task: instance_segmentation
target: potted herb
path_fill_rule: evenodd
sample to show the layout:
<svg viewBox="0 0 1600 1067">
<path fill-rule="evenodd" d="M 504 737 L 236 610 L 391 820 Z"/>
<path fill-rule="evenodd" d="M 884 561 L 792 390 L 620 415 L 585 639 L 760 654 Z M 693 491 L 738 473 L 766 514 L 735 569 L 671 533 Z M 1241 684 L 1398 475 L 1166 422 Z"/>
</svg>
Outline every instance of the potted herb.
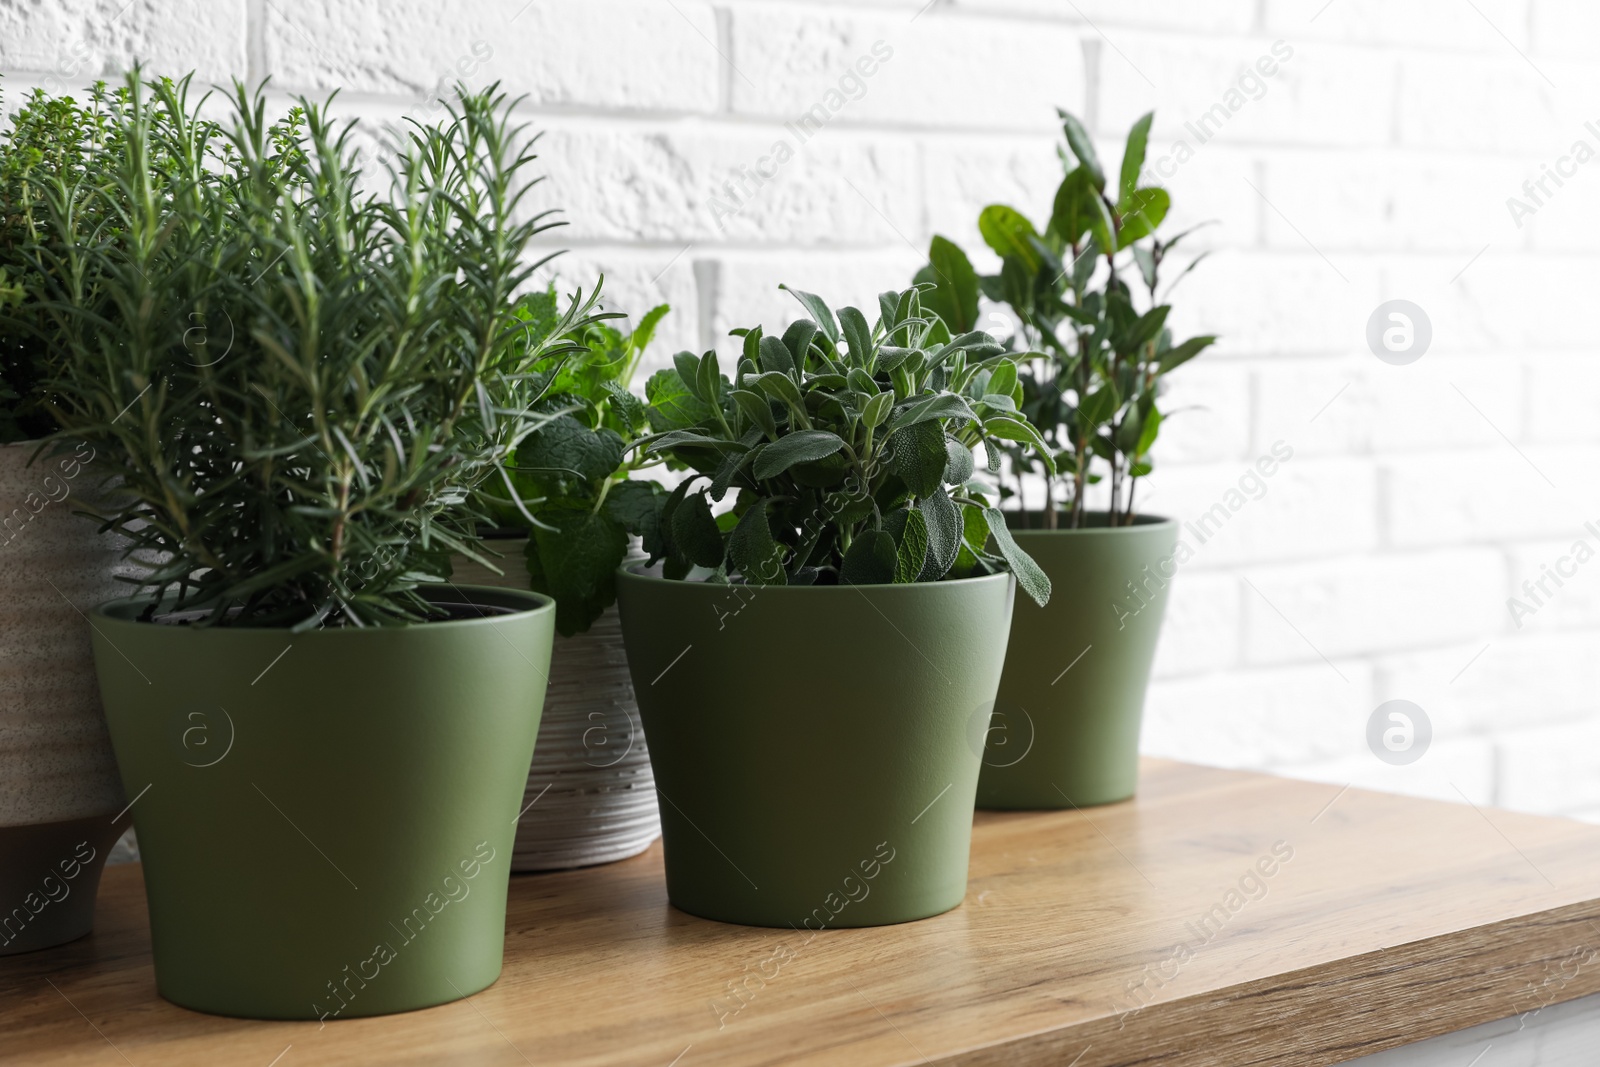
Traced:
<svg viewBox="0 0 1600 1067">
<path fill-rule="evenodd" d="M 980 233 L 1002 261 L 1000 273 L 980 278 L 957 245 L 935 236 L 928 266 L 917 276 L 935 286 L 927 301 L 958 328 L 977 319 L 979 294 L 1008 307 L 1019 324 L 1012 347 L 1027 353 L 1020 376 L 1023 414 L 1040 429 L 1056 462 L 1054 473 L 1027 450 L 1006 448 L 999 479 L 1012 534 L 1058 586 L 1073 590 L 1074 600 L 1037 606 L 1019 599 L 978 792 L 980 808 L 1053 808 L 1113 802 L 1132 796 L 1136 786 L 1140 719 L 1169 585 L 1190 549 L 1177 543 L 1177 522 L 1137 511 L 1138 482 L 1152 470 L 1151 450 L 1164 420 L 1161 399 L 1164 377 L 1215 342 L 1209 335 L 1176 342 L 1166 322 L 1170 309 L 1164 295 L 1203 255 L 1173 275 L 1165 269 L 1184 232 L 1164 239 L 1156 234 L 1171 205 L 1167 190 L 1139 184 L 1152 115 L 1145 115 L 1131 128 L 1116 185 L 1110 185 L 1084 128 L 1063 111 L 1066 175 L 1058 190 L 1048 224 L 1039 229 L 1016 209 L 992 204 L 979 216 Z M 1091 509 L 1090 486 L 1097 484 L 1104 506 Z"/>
<path fill-rule="evenodd" d="M 178 83 L 144 83 L 135 71 L 115 119 L 123 147 L 105 169 L 104 193 L 130 205 L 116 230 L 63 251 L 66 278 L 93 270 L 110 299 L 91 305 L 63 285 L 53 298 L 63 344 L 52 409 L 68 433 L 88 441 L 121 479 L 128 500 L 97 517 L 156 565 L 143 579 L 156 595 L 110 602 L 94 610 L 96 670 L 144 861 L 158 989 L 169 1000 L 202 1011 L 267 1018 L 327 1018 L 408 1010 L 469 995 L 499 976 L 511 838 L 538 724 L 556 608 L 547 596 L 446 583 L 451 552 L 479 557 L 474 489 L 494 476 L 527 423 L 530 378 L 594 307 L 576 300 L 544 342 L 529 343 L 513 297 L 535 267 L 528 244 L 542 224 L 520 210 L 532 158 L 497 91 L 461 96 L 442 123 L 417 125 L 390 181 L 364 194 L 349 131 L 308 101 L 270 124 L 264 100 L 236 85 L 230 125 L 203 120 Z M 51 226 L 66 224 L 52 200 Z"/>
<path fill-rule="evenodd" d="M 639 537 L 651 551 L 659 551 L 658 515 L 667 494 L 654 482 L 633 476 L 654 462 L 630 446 L 649 431 L 645 402 L 628 391 L 643 354 L 668 307 L 654 307 L 626 334 L 606 322 L 592 322 L 569 336 L 573 351 L 538 375 L 540 419 L 518 445 L 507 481 L 489 482 L 480 494 L 496 525 L 491 545 L 514 560 L 493 570 L 460 558 L 455 569 L 460 580 L 533 589 L 555 599 L 557 630 L 540 730 L 527 782 L 511 865 L 517 871 L 562 869 L 615 861 L 640 853 L 661 834 L 650 763 L 630 681 L 615 600 L 615 572 Z M 554 288 L 527 295 L 520 307 L 530 333 L 540 339 L 561 320 Z"/>
<path fill-rule="evenodd" d="M 984 725 L 999 682 L 1015 576 L 1029 598 L 1044 603 L 1051 587 L 973 484 L 974 446 L 998 438 L 1026 442 L 1051 463 L 1043 441 L 1016 413 L 1015 359 L 983 332 L 953 336 L 912 290 L 882 294 L 877 325 L 849 306 L 834 314 L 817 296 L 796 293 L 808 315 L 777 336 L 742 330 L 743 352 L 729 380 L 714 353 L 677 355 L 675 368 L 650 381 L 651 420 L 662 430 L 640 447 L 691 469 L 663 508 L 661 566 L 626 565 L 617 580 L 624 635 L 660 797 L 669 897 L 682 911 L 724 921 L 773 926 L 869 926 L 922 918 L 957 906 L 965 893 L 972 806 Z"/>
<path fill-rule="evenodd" d="M 119 594 L 120 545 L 70 514 L 82 501 L 104 497 L 104 463 L 93 447 L 79 440 L 44 449 L 40 441 L 58 428 L 44 408 L 42 386 L 56 348 L 45 304 L 47 288 L 58 282 L 61 244 L 106 224 L 105 203 L 81 203 L 74 233 L 51 232 L 42 201 L 48 186 L 94 183 L 108 156 L 120 149 L 110 115 L 121 99 L 101 86 L 84 103 L 35 91 L 16 112 L 0 141 L 0 603 L 7 605 L 0 640 L 0 671 L 7 679 L 7 699 L 0 713 L 0 956 L 50 946 L 80 937 L 91 929 L 98 880 L 108 852 L 129 821 L 92 671 L 90 629 L 81 611 Z M 92 294 L 94 278 L 80 280 Z"/>
</svg>

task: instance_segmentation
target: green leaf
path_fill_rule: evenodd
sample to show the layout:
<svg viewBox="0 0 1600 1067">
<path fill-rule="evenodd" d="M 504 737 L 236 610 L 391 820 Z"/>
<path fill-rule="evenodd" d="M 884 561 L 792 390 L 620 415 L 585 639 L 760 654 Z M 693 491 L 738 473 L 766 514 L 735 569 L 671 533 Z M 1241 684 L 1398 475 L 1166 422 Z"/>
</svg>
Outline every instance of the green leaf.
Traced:
<svg viewBox="0 0 1600 1067">
<path fill-rule="evenodd" d="M 966 422 L 979 421 L 976 414 L 962 397 L 953 393 L 940 393 L 916 402 L 894 418 L 890 424 L 890 432 L 893 433 L 925 421 L 951 418 Z"/>
<path fill-rule="evenodd" d="M 532 588 L 556 600 L 556 629 L 566 637 L 584 631 L 615 599 L 615 573 L 626 553 L 628 539 L 625 527 L 607 512 L 596 514 L 586 510 L 544 510 L 540 516 L 541 526 L 533 528 L 526 551 Z"/>
<path fill-rule="evenodd" d="M 869 429 L 874 429 L 886 420 L 894 405 L 895 393 L 886 391 L 873 396 L 865 405 L 862 416 L 863 424 Z"/>
<path fill-rule="evenodd" d="M 769 371 L 752 378 L 750 382 L 774 398 L 788 404 L 791 408 L 803 410 L 804 402 L 800 389 L 788 375 L 780 371 Z"/>
<path fill-rule="evenodd" d="M 713 407 L 720 407 L 726 388 L 726 381 L 721 377 L 717 356 L 714 351 L 707 351 L 701 358 L 698 365 L 694 392 Z"/>
<path fill-rule="evenodd" d="M 777 424 L 768 398 L 749 390 L 735 389 L 729 394 L 751 422 L 769 437 L 775 439 L 778 435 Z"/>
<path fill-rule="evenodd" d="M 728 541 L 727 549 L 729 564 L 750 584 L 787 584 L 783 564 L 784 549 L 772 538 L 764 501 L 757 501 L 739 520 Z"/>
<path fill-rule="evenodd" d="M 712 410 L 708 404 L 694 396 L 676 369 L 662 369 L 648 378 L 645 391 L 650 427 L 658 433 L 701 425 L 712 419 Z"/>
<path fill-rule="evenodd" d="M 1144 419 L 1135 451 L 1135 456 L 1142 456 L 1148 453 L 1156 440 L 1163 417 L 1160 411 L 1152 407 Z"/>
<path fill-rule="evenodd" d="M 1153 112 L 1148 112 L 1134 123 L 1128 136 L 1120 170 L 1117 212 L 1124 215 L 1128 214 L 1129 198 L 1137 186 L 1139 175 L 1145 160 L 1149 134 L 1153 119 Z"/>
<path fill-rule="evenodd" d="M 961 442 L 948 438 L 944 442 L 947 458 L 947 462 L 943 479 L 946 484 L 955 485 L 962 485 L 972 477 L 975 470 L 975 460 L 971 449 Z"/>
<path fill-rule="evenodd" d="M 975 269 L 962 249 L 944 237 L 935 235 L 930 244 L 926 278 L 935 286 L 923 296 L 925 306 L 939 316 L 954 334 L 972 331 L 978 322 L 980 284 Z"/>
<path fill-rule="evenodd" d="M 1148 187 L 1136 191 L 1129 196 L 1126 209 L 1119 209 L 1122 219 L 1122 227 L 1117 234 L 1118 247 L 1125 247 L 1153 232 L 1164 219 L 1170 208 L 1170 196 L 1164 188 Z"/>
<path fill-rule="evenodd" d="M 693 397 L 698 400 L 708 401 L 707 394 L 700 388 L 699 377 L 701 359 L 686 351 L 680 351 L 673 356 L 674 367 L 680 379 Z"/>
<path fill-rule="evenodd" d="M 1029 238 L 1037 239 L 1038 235 L 1032 223 L 1018 211 L 1005 205 L 993 204 L 982 209 L 978 222 L 980 232 L 986 244 L 1003 259 L 1013 257 L 1022 261 L 1030 273 L 1038 271 L 1040 259 Z"/>
<path fill-rule="evenodd" d="M 703 494 L 696 492 L 685 496 L 681 504 L 671 511 L 670 521 L 673 545 L 681 556 L 691 563 L 711 570 L 723 564 L 725 549 L 723 536 Z"/>
<path fill-rule="evenodd" d="M 839 327 L 829 306 L 818 296 L 780 284 L 779 288 L 792 294 L 800 302 L 807 312 L 810 319 L 817 324 L 821 332 L 836 347 L 840 339 Z"/>
<path fill-rule="evenodd" d="M 884 585 L 894 583 L 898 562 L 898 548 L 891 534 L 878 530 L 868 530 L 858 535 L 843 556 L 839 574 L 840 584 L 855 585 Z"/>
<path fill-rule="evenodd" d="M 1089 432 L 1110 420 L 1121 406 L 1121 400 L 1114 385 L 1108 382 L 1085 398 L 1078 410 L 1079 432 Z"/>
<path fill-rule="evenodd" d="M 1199 336 L 1188 340 L 1161 355 L 1158 373 L 1165 374 L 1193 358 L 1218 339 L 1214 336 Z"/>
<path fill-rule="evenodd" d="M 1103 250 L 1109 246 L 1114 228 L 1114 221 L 1092 176 L 1085 168 L 1080 167 L 1067 174 L 1056 193 L 1050 227 L 1066 246 L 1077 247 L 1087 233 Z M 1089 269 L 1092 270 L 1094 257 L 1088 255 Z"/>
<path fill-rule="evenodd" d="M 913 424 L 895 432 L 889 442 L 892 455 L 890 466 L 915 496 L 922 497 L 941 491 L 949 460 L 945 445 L 945 434 L 940 424 L 933 420 Z"/>
<path fill-rule="evenodd" d="M 667 498 L 667 492 L 656 482 L 643 480 L 629 480 L 613 484 L 608 491 L 603 510 L 629 533 L 642 538 L 644 551 L 653 559 L 659 558 L 666 552 L 661 530 L 661 514 Z"/>
<path fill-rule="evenodd" d="M 1014 441 L 1030 445 L 1041 458 L 1050 474 L 1056 473 L 1050 448 L 1034 426 L 1025 420 L 1006 416 L 994 416 L 983 422 L 985 433 L 1004 440 Z"/>
<path fill-rule="evenodd" d="M 916 580 L 933 581 L 942 578 L 953 566 L 961 546 L 962 526 L 960 512 L 957 506 L 945 492 L 935 492 L 919 500 L 917 507 L 923 519 L 928 544 L 925 565 Z"/>
<path fill-rule="evenodd" d="M 1076 158 L 1089 175 L 1096 191 L 1105 189 L 1106 180 L 1089 134 L 1076 117 L 1064 111 L 1058 111 L 1068 144 Z"/>
<path fill-rule="evenodd" d="M 781 373 L 787 376 L 793 374 L 796 369 L 793 357 L 788 346 L 780 338 L 765 336 L 760 339 L 759 346 L 760 366 L 763 372 L 772 373 Z"/>
<path fill-rule="evenodd" d="M 984 508 L 971 504 L 960 505 L 962 523 L 961 545 L 950 573 L 958 577 L 968 577 L 977 564 L 979 555 L 985 553 L 990 534 Z"/>
<path fill-rule="evenodd" d="M 896 584 L 905 584 L 917 581 L 925 566 L 929 548 L 929 536 L 925 517 L 919 509 L 912 509 L 907 512 L 897 551 L 897 562 L 894 580 Z"/>
<path fill-rule="evenodd" d="M 797 464 L 819 460 L 835 454 L 845 447 L 845 441 L 836 434 L 826 430 L 804 430 L 788 434 L 766 446 L 756 460 L 752 471 L 759 481 L 773 478 Z"/>
<path fill-rule="evenodd" d="M 1001 554 L 1016 577 L 1019 586 L 1040 606 L 1045 606 L 1051 595 L 1051 583 L 1049 578 L 1033 559 L 1016 544 L 1001 512 L 995 508 L 985 508 L 984 513 L 990 533 Z"/>
<path fill-rule="evenodd" d="M 848 345 L 850 363 L 854 368 L 870 369 L 871 360 L 875 350 L 872 341 L 872 331 L 865 317 L 859 309 L 848 306 L 840 309 L 839 318 L 845 343 Z"/>
<path fill-rule="evenodd" d="M 626 444 L 620 436 L 610 429 L 591 430 L 571 416 L 563 415 L 546 423 L 523 440 L 517 451 L 516 464 L 519 471 L 547 490 L 584 493 L 590 484 L 607 479 L 621 466 Z"/>
<path fill-rule="evenodd" d="M 807 366 L 807 358 L 813 342 L 819 332 L 818 325 L 808 319 L 799 319 L 789 325 L 782 338 L 785 347 L 789 349 L 795 366 L 802 369 Z"/>
</svg>

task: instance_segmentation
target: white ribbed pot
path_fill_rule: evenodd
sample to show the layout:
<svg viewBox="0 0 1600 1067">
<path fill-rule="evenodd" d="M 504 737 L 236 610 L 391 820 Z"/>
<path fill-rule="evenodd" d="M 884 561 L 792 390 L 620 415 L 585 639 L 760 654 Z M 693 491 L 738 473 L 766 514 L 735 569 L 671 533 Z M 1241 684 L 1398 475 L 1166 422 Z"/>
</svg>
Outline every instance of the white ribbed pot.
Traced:
<svg viewBox="0 0 1600 1067">
<path fill-rule="evenodd" d="M 94 523 L 73 513 L 103 480 L 91 448 L 30 463 L 38 443 L 0 444 L 0 956 L 69 942 L 90 932 L 98 881 L 107 854 L 130 820 L 122 812 L 126 804 L 102 712 L 93 665 L 87 611 L 100 603 L 129 592 L 115 577 L 129 571 L 119 561 L 124 541 L 98 534 Z"/>
<path fill-rule="evenodd" d="M 516 871 L 558 870 L 612 862 L 641 853 L 661 834 L 652 770 L 631 684 L 617 611 L 614 606 L 603 613 L 587 632 L 570 637 L 555 636 L 543 714 L 532 760 L 510 867 Z M 454 561 L 454 582 L 527 589 L 528 584 L 524 561 L 525 539 L 500 539 L 489 543 L 501 556 L 502 576 L 459 556 Z"/>
</svg>

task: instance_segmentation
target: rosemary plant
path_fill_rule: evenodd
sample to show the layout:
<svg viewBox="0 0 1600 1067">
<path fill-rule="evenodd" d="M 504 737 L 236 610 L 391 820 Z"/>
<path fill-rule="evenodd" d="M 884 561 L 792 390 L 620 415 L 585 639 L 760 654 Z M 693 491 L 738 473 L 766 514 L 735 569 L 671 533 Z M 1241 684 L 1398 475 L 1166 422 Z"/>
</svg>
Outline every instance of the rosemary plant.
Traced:
<svg viewBox="0 0 1600 1067">
<path fill-rule="evenodd" d="M 230 122 L 205 120 L 185 81 L 145 81 L 136 69 L 111 114 L 114 150 L 93 181 L 68 172 L 30 178 L 49 231 L 77 234 L 85 206 L 108 220 L 81 240 L 32 242 L 26 250 L 49 280 L 46 308 L 61 346 L 50 409 L 72 440 L 88 440 L 121 477 L 125 498 L 99 521 L 130 539 L 134 558 L 160 561 L 142 581 L 156 591 L 163 612 L 199 612 L 199 624 L 294 627 L 387 625 L 424 620 L 432 613 L 417 586 L 447 579 L 451 551 L 482 560 L 475 533 L 486 517 L 469 502 L 537 421 L 539 368 L 577 348 L 567 337 L 591 320 L 598 293 L 573 298 L 553 329 L 535 339 L 518 311 L 517 295 L 537 266 L 529 241 L 551 223 L 524 209 L 534 157 L 503 93 L 459 91 L 444 120 L 411 128 L 407 152 L 365 193 L 349 124 L 335 123 L 326 106 L 303 100 L 284 117 L 269 121 L 265 99 L 235 83 Z M 96 278 L 97 296 L 81 290 L 85 278 Z"/>
</svg>

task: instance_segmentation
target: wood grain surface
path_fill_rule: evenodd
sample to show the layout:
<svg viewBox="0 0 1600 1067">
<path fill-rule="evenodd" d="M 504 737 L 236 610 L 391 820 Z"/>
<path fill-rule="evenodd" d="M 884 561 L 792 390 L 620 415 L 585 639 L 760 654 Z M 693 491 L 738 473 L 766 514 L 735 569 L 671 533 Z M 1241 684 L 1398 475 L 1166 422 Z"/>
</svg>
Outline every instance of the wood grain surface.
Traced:
<svg viewBox="0 0 1600 1067">
<path fill-rule="evenodd" d="M 93 936 L 61 948 L 0 961 L 0 1063 L 36 1065 L 547 1065 L 937 1064 L 1084 1067 L 1163 1065 L 1318 1067 L 1600 991 L 1600 827 L 1161 761 L 1146 761 L 1137 800 L 1082 812 L 978 814 L 968 895 L 962 908 L 932 919 L 889 928 L 798 933 L 723 925 L 678 913 L 666 903 L 659 842 L 637 857 L 607 867 L 513 878 L 505 971 L 498 984 L 466 1001 L 398 1016 L 319 1023 L 270 1023 L 200 1016 L 156 996 L 138 867 L 108 870 Z"/>
</svg>

